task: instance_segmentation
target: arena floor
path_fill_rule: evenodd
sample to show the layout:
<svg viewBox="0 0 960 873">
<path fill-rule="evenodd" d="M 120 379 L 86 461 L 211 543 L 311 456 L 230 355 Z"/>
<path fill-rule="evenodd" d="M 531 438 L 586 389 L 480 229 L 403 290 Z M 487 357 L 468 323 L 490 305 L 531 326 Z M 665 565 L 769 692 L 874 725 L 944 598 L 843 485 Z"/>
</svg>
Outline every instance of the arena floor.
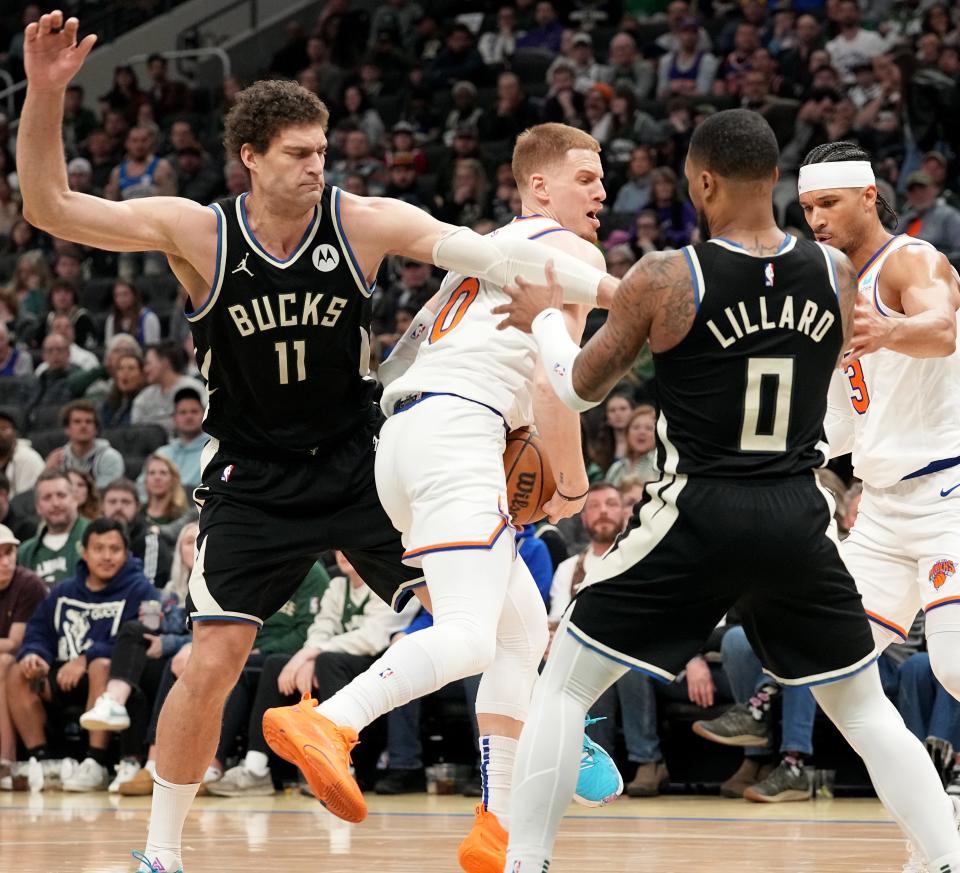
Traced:
<svg viewBox="0 0 960 873">
<path fill-rule="evenodd" d="M 622 799 L 596 812 L 575 806 L 564 823 L 551 873 L 685 873 L 693 870 L 714 873 L 895 873 L 905 860 L 904 841 L 877 800 L 845 799 L 763 806 L 714 798 L 675 797 L 650 800 Z M 299 873 L 457 873 L 456 847 L 470 825 L 473 805 L 467 799 L 417 795 L 394 799 L 370 797 L 370 817 L 360 826 L 338 821 L 308 798 L 279 794 L 273 798 L 199 799 L 184 834 L 185 873 L 270 873 L 284 870 Z M 36 873 L 128 873 L 136 867 L 128 855 L 145 837 L 150 798 L 119 798 L 102 793 L 84 795 L 5 793 L 0 794 L 0 870 Z"/>
</svg>

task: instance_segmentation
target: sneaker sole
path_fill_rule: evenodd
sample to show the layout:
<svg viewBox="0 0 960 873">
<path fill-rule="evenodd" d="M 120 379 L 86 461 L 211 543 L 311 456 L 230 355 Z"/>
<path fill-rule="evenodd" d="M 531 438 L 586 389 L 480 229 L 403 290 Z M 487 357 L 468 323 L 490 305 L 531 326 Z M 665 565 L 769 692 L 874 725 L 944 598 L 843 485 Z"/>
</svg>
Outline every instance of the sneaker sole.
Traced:
<svg viewBox="0 0 960 873">
<path fill-rule="evenodd" d="M 88 718 L 80 717 L 79 722 L 80 726 L 86 730 L 116 732 L 121 732 L 128 729 L 130 725 L 129 719 L 126 723 L 108 722 L 92 718 Z"/>
<path fill-rule="evenodd" d="M 713 733 L 699 722 L 695 722 L 692 727 L 694 733 L 706 739 L 719 744 L 737 747 L 752 747 L 765 748 L 769 746 L 769 738 L 759 737 L 755 735 L 745 734 L 730 736 L 726 736 Z"/>
<path fill-rule="evenodd" d="M 743 798 L 751 802 L 770 803 L 801 801 L 808 801 L 812 799 L 812 791 L 804 791 L 796 789 L 791 789 L 772 796 L 764 795 L 753 790 L 753 788 L 749 788 L 744 791 Z"/>
<path fill-rule="evenodd" d="M 367 817 L 367 807 L 362 797 L 356 798 L 357 788 L 355 782 L 344 778 L 339 768 L 319 749 L 308 743 L 302 743 L 290 735 L 269 709 L 263 718 L 263 735 L 271 749 L 281 757 L 297 766 L 306 779 L 313 794 L 331 813 L 348 822 L 359 823 Z"/>
<path fill-rule="evenodd" d="M 467 873 L 502 873 L 506 862 L 506 845 L 501 853 L 496 853 L 488 849 L 471 847 L 458 849 L 458 862 L 461 869 Z"/>
<path fill-rule="evenodd" d="M 624 783 L 621 775 L 618 771 L 618 784 L 615 790 L 602 798 L 597 800 L 574 793 L 574 801 L 583 806 L 589 808 L 596 808 L 610 804 L 623 794 L 624 790 Z"/>
</svg>

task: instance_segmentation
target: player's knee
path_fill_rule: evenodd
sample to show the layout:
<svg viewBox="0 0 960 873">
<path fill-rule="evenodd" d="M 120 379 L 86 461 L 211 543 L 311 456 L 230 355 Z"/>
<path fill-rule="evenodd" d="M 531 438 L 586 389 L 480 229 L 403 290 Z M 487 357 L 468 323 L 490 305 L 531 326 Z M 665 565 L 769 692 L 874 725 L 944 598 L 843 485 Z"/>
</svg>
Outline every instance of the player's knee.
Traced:
<svg viewBox="0 0 960 873">
<path fill-rule="evenodd" d="M 930 659 L 930 665 L 937 680 L 954 698 L 960 700 L 960 659 L 955 656 L 945 657 L 943 651 L 935 650 Z"/>
</svg>

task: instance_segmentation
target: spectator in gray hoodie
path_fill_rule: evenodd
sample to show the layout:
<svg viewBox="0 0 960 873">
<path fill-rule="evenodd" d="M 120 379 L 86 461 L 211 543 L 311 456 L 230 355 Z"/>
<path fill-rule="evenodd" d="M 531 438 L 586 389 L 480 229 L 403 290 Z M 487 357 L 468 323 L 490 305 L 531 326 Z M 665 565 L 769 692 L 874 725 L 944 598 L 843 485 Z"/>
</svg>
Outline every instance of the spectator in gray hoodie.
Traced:
<svg viewBox="0 0 960 873">
<path fill-rule="evenodd" d="M 95 407 L 90 401 L 80 399 L 66 404 L 61 411 L 61 422 L 68 440 L 67 444 L 51 452 L 46 461 L 47 469 L 80 470 L 88 473 L 94 478 L 97 488 L 102 489 L 124 475 L 124 462 L 121 455 L 106 439 L 97 437 L 100 423 Z"/>
</svg>

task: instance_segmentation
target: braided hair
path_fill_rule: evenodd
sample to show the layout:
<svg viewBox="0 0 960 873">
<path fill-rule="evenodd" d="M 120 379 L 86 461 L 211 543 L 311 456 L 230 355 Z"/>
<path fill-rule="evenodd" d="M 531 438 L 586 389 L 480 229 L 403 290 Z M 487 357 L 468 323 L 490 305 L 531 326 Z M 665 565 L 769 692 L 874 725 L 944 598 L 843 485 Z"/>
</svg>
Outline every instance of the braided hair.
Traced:
<svg viewBox="0 0 960 873">
<path fill-rule="evenodd" d="M 843 141 L 836 141 L 823 144 L 810 150 L 802 162 L 802 166 L 813 164 L 844 161 L 862 161 L 871 162 L 870 155 L 854 143 Z M 878 190 L 876 202 L 878 217 L 885 226 L 895 226 L 899 221 L 899 216 L 891 205 Z"/>
</svg>

